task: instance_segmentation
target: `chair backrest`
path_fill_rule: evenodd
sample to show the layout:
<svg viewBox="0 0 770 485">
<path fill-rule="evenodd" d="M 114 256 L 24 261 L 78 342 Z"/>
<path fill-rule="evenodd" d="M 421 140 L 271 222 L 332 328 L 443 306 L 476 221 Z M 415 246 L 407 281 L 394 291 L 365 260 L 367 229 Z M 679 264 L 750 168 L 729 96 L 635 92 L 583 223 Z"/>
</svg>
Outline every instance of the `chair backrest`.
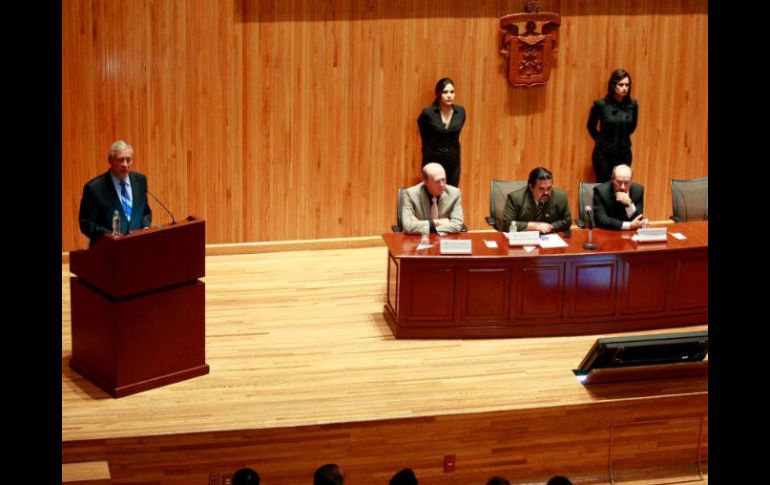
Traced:
<svg viewBox="0 0 770 485">
<path fill-rule="evenodd" d="M 512 192 L 526 186 L 527 180 L 510 180 L 492 179 L 490 189 L 490 217 L 495 221 L 494 226 L 498 231 L 503 231 L 508 228 L 502 228 L 503 216 L 507 195 Z"/>
<path fill-rule="evenodd" d="M 671 184 L 673 203 L 673 214 L 672 219 L 678 222 L 682 222 L 690 220 L 708 220 L 708 176 L 691 179 L 672 179 Z"/>
<path fill-rule="evenodd" d="M 403 200 L 406 189 L 403 187 L 398 188 L 397 203 L 397 224 L 391 227 L 393 232 L 403 232 L 402 216 Z"/>
<path fill-rule="evenodd" d="M 585 223 L 585 207 L 588 206 L 593 207 L 593 197 L 594 187 L 600 183 L 596 182 L 587 182 L 581 181 L 579 184 L 578 203 L 579 205 L 578 210 L 579 218 L 576 222 L 579 227 L 583 227 Z"/>
</svg>

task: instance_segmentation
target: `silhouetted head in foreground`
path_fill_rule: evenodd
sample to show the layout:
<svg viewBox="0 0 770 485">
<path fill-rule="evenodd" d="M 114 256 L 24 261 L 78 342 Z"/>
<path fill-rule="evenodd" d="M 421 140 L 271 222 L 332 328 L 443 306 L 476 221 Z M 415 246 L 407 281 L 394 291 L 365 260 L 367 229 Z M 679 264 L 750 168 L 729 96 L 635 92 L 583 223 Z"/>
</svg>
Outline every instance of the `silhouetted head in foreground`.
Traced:
<svg viewBox="0 0 770 485">
<path fill-rule="evenodd" d="M 257 472 L 250 468 L 241 468 L 235 472 L 232 478 L 232 485 L 260 485 L 260 478 Z"/>
<path fill-rule="evenodd" d="M 323 465 L 316 470 L 314 474 L 314 485 L 343 485 L 344 481 L 344 475 L 341 469 L 335 464 L 331 463 Z"/>
</svg>

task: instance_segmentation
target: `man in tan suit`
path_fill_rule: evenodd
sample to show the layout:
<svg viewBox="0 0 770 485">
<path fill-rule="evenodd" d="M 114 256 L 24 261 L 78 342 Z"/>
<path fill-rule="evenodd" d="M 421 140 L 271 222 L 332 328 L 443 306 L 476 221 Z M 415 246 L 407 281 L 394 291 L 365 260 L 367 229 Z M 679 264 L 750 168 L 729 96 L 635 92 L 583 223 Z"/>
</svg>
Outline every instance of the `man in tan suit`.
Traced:
<svg viewBox="0 0 770 485">
<path fill-rule="evenodd" d="M 444 169 L 439 163 L 428 163 L 423 168 L 423 182 L 406 189 L 403 197 L 402 218 L 403 232 L 408 233 L 422 233 L 435 232 L 441 234 L 461 232 L 463 225 L 463 214 L 460 189 L 446 184 L 446 174 Z"/>
</svg>

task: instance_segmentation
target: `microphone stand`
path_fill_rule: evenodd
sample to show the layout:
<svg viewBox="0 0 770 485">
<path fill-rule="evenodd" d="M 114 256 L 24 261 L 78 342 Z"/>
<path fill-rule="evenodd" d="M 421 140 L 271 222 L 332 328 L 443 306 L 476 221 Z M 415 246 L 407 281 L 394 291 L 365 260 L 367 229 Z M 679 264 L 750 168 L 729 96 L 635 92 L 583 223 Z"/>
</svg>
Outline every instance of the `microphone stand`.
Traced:
<svg viewBox="0 0 770 485">
<path fill-rule="evenodd" d="M 593 213 L 589 210 L 591 209 L 588 205 L 586 208 L 586 217 L 587 221 L 586 224 L 588 227 L 588 240 L 584 243 L 583 248 L 587 250 L 595 250 L 598 246 L 592 242 L 592 230 L 594 225 L 593 222 Z"/>
<path fill-rule="evenodd" d="M 154 200 L 158 202 L 158 203 L 170 216 L 172 220 L 173 221 L 169 224 L 173 226 L 176 222 L 172 212 L 151 192 L 149 190 L 145 189 L 146 193 L 150 195 Z M 159 225 L 158 225 L 159 228 L 163 226 Z"/>
</svg>

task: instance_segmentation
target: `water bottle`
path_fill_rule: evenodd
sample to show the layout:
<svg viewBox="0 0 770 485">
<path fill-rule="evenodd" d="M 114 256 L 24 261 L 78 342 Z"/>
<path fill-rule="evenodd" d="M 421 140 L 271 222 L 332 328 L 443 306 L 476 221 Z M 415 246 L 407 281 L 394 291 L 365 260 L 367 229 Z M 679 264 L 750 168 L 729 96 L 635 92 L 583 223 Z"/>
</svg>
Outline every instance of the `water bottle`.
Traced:
<svg viewBox="0 0 770 485">
<path fill-rule="evenodd" d="M 429 233 L 429 229 L 424 228 L 421 232 L 421 238 L 420 245 L 423 246 L 427 246 L 430 244 Z"/>
<path fill-rule="evenodd" d="M 112 219 L 112 235 L 115 236 L 120 236 L 121 232 L 121 225 L 119 211 L 115 209 Z"/>
<path fill-rule="evenodd" d="M 517 232 L 517 228 L 516 221 L 512 221 L 510 225 L 509 231 L 510 233 Z"/>
</svg>

